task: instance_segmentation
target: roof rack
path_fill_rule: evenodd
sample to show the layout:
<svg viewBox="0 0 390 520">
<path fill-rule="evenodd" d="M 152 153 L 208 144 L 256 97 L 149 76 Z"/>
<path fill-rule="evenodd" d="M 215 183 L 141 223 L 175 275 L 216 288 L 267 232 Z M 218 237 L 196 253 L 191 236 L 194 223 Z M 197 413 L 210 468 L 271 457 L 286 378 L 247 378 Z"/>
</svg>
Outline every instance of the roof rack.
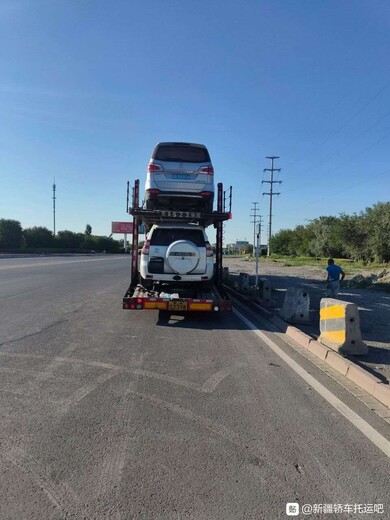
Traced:
<svg viewBox="0 0 390 520">
<path fill-rule="evenodd" d="M 130 208 L 129 213 L 135 217 L 138 217 L 141 222 L 148 226 L 158 223 L 195 223 L 207 227 L 211 225 L 231 219 L 231 213 L 224 212 L 222 213 L 215 212 L 211 213 L 204 213 L 193 211 L 154 210 L 148 210 L 140 208 Z"/>
<path fill-rule="evenodd" d="M 136 180 L 134 185 L 132 206 L 127 209 L 128 213 L 134 217 L 138 218 L 139 223 L 143 223 L 148 227 L 157 223 L 196 223 L 206 228 L 211 225 L 215 226 L 219 223 L 226 221 L 232 218 L 231 210 L 232 188 L 224 192 L 222 183 L 217 184 L 218 194 L 218 210 L 211 213 L 205 213 L 197 211 L 161 210 L 149 210 L 139 206 L 139 180 Z M 128 186 L 128 203 L 129 201 L 129 184 Z"/>
</svg>

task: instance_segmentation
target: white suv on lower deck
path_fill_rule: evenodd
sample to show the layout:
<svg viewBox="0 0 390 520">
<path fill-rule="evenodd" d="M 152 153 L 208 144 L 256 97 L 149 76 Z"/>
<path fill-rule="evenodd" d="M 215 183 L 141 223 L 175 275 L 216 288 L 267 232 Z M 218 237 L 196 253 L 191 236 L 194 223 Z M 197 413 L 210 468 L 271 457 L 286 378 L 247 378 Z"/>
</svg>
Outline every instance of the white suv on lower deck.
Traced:
<svg viewBox="0 0 390 520">
<path fill-rule="evenodd" d="M 154 282 L 159 281 L 164 282 L 185 283 L 203 282 L 205 285 L 212 280 L 214 269 L 213 251 L 203 227 L 193 224 L 154 224 L 148 233 L 140 257 L 140 272 L 142 284 L 147 288 L 152 286 Z"/>
</svg>

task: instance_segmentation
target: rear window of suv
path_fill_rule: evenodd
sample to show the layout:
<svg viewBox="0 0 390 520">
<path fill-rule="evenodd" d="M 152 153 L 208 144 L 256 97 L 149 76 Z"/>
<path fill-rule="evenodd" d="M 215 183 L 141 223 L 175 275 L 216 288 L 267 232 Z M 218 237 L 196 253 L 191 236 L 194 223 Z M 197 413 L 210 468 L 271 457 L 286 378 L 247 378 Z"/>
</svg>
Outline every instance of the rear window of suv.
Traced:
<svg viewBox="0 0 390 520">
<path fill-rule="evenodd" d="M 205 148 L 187 145 L 159 145 L 153 156 L 153 159 L 163 161 L 178 162 L 201 163 L 210 162 L 210 158 L 207 149 Z"/>
<path fill-rule="evenodd" d="M 191 229 L 162 229 L 155 229 L 152 234 L 151 241 L 151 245 L 169 246 L 172 243 L 178 240 L 187 240 L 192 242 L 198 247 L 205 247 L 205 241 L 204 236 L 202 231 L 198 229 L 191 230 Z"/>
</svg>

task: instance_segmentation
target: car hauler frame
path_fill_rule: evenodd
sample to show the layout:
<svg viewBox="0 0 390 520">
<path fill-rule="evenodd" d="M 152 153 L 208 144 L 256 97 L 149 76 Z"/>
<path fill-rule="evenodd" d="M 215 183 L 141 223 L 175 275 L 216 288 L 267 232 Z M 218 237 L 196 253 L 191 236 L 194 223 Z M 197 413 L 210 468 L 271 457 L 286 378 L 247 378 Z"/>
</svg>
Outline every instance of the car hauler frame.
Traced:
<svg viewBox="0 0 390 520">
<path fill-rule="evenodd" d="M 132 206 L 129 208 L 129 182 L 127 192 L 127 212 L 133 216 L 133 230 L 131 260 L 131 283 L 123 298 L 123 309 L 135 310 L 154 309 L 170 311 L 210 311 L 214 312 L 231 310 L 231 302 L 229 297 L 222 287 L 223 222 L 232 218 L 231 211 L 232 188 L 224 192 L 222 182 L 217 185 L 217 211 L 212 213 L 205 213 L 193 211 L 151 210 L 142 209 L 139 204 L 139 180 L 135 180 L 132 195 Z M 169 223 L 196 223 L 204 227 L 212 225 L 216 228 L 216 256 L 215 271 L 211 287 L 206 290 L 197 286 L 168 284 L 160 282 L 155 283 L 160 286 L 154 290 L 149 290 L 140 285 L 140 276 L 138 267 L 139 241 L 139 225 L 143 223 L 146 232 L 153 224 L 162 222 Z"/>
</svg>

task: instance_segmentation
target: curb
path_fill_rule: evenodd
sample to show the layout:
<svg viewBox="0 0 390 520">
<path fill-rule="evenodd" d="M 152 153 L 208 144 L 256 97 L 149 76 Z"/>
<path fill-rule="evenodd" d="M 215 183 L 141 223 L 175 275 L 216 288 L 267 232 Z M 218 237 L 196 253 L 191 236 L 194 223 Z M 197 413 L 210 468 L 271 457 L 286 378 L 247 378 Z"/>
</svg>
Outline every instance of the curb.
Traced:
<svg viewBox="0 0 390 520">
<path fill-rule="evenodd" d="M 325 362 L 342 375 L 346 377 L 385 406 L 390 409 L 390 385 L 385 383 L 381 380 L 328 347 L 317 341 L 295 327 L 284 323 L 285 333 L 303 347 Z"/>
<path fill-rule="evenodd" d="M 335 370 L 358 386 L 373 397 L 383 405 L 390 409 L 390 385 L 385 383 L 378 378 L 326 346 L 316 340 L 296 327 L 290 325 L 278 316 L 274 315 L 269 317 L 270 321 L 280 329 L 284 333 L 294 340 L 300 345 L 325 362 Z M 263 310 L 264 310 L 259 304 L 258 306 Z"/>
</svg>

